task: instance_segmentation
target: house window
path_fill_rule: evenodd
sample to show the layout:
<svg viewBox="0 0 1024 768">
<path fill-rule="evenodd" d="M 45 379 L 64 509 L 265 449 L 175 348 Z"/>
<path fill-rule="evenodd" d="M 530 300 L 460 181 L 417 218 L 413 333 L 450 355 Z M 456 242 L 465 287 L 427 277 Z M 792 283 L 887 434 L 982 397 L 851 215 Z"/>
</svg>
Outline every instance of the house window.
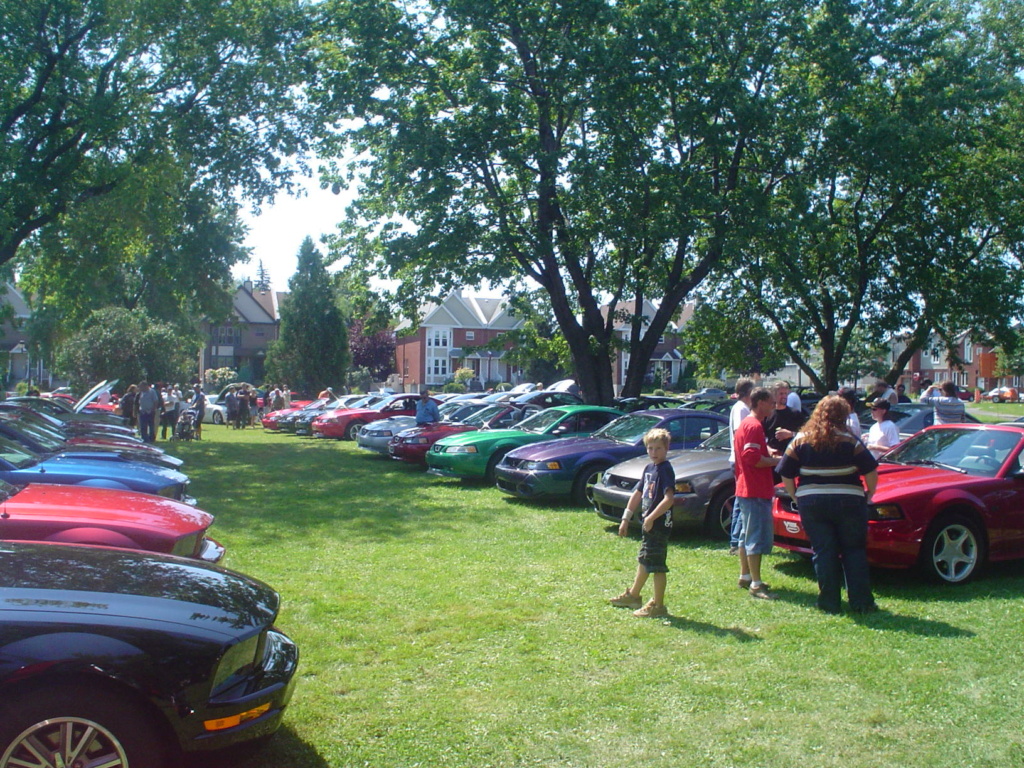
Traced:
<svg viewBox="0 0 1024 768">
<path fill-rule="evenodd" d="M 427 328 L 426 333 L 427 348 L 426 353 L 426 384 L 443 384 L 450 375 L 450 368 L 449 351 L 452 346 L 452 330 L 448 328 Z"/>
<path fill-rule="evenodd" d="M 933 366 L 938 366 L 942 364 L 942 360 L 941 355 L 942 353 L 940 348 L 936 346 L 931 349 L 931 362 Z"/>
<path fill-rule="evenodd" d="M 969 338 L 964 341 L 964 351 L 963 356 L 964 362 L 968 364 L 973 363 L 974 350 L 972 341 Z"/>
<path fill-rule="evenodd" d="M 240 346 L 241 329 L 233 326 L 218 326 L 213 334 L 214 344 L 220 346 Z"/>
<path fill-rule="evenodd" d="M 448 348 L 450 345 L 450 339 L 451 333 L 449 329 L 441 328 L 427 329 L 427 346 L 430 348 Z"/>
<path fill-rule="evenodd" d="M 466 331 L 465 333 L 465 337 L 467 341 L 475 340 L 475 331 Z"/>
</svg>

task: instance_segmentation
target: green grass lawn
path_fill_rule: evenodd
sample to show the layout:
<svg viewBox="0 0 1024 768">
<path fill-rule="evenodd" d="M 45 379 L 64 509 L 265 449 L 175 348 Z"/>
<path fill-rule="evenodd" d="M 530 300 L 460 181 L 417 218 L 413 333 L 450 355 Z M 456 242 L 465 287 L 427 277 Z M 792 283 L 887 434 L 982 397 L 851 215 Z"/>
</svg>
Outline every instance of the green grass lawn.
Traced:
<svg viewBox="0 0 1024 768">
<path fill-rule="evenodd" d="M 864 617 L 828 616 L 813 609 L 816 588 L 810 563 L 784 553 L 767 558 L 766 576 L 782 599 L 769 603 L 753 600 L 736 587 L 737 564 L 722 545 L 694 534 L 678 538 L 669 553 L 668 619 L 642 620 L 605 602 L 631 582 L 638 540 L 621 538 L 590 510 L 513 501 L 492 488 L 426 476 L 422 471 L 358 451 L 353 445 L 207 426 L 203 442 L 173 447 L 184 460 L 201 507 L 217 515 L 214 533 L 229 549 L 224 564 L 268 582 L 283 595 L 280 625 L 301 646 L 300 678 L 282 730 L 268 746 L 236 763 L 247 768 L 579 767 L 608 768 L 887 766 L 1024 766 L 1024 671 L 1020 651 L 1024 590 L 1024 564 L 999 565 L 962 588 L 935 587 L 906 572 L 875 572 L 874 585 L 882 612 Z"/>
</svg>

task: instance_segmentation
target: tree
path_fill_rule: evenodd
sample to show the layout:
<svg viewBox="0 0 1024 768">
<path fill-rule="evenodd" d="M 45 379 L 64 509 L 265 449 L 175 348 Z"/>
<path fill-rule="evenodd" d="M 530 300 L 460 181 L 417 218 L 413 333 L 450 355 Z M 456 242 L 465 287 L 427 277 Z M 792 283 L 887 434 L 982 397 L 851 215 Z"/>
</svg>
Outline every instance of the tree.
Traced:
<svg viewBox="0 0 1024 768">
<path fill-rule="evenodd" d="M 713 301 L 700 302 L 690 322 L 685 325 L 682 332 L 682 350 L 687 359 L 697 363 L 696 372 L 690 375 L 718 378 L 723 370 L 745 375 L 769 375 L 785 365 L 786 359 L 777 334 L 762 319 L 752 315 L 746 307 L 724 298 Z"/>
<path fill-rule="evenodd" d="M 791 86 L 805 91 L 801 136 L 806 145 L 800 162 L 788 165 L 773 187 L 761 230 L 755 233 L 723 291 L 773 325 L 787 350 L 820 391 L 834 389 L 851 367 L 846 359 L 857 347 L 876 346 L 901 332 L 908 345 L 889 369 L 876 371 L 891 382 L 934 332 L 950 341 L 965 330 L 980 330 L 1002 338 L 1024 305 L 1020 271 L 1008 258 L 1021 243 L 1021 121 L 1010 118 L 1020 114 L 1021 83 L 997 58 L 972 13 L 961 17 L 952 6 L 931 5 L 925 14 L 907 15 L 885 4 L 829 4 L 812 31 L 822 55 L 813 67 L 792 71 Z"/>
<path fill-rule="evenodd" d="M 94 312 L 85 322 L 80 331 L 67 340 L 56 357 L 55 370 L 69 381 L 74 388 L 85 389 L 102 379 L 120 379 L 123 387 L 143 380 L 156 381 L 185 380 L 187 372 L 194 369 L 194 362 L 202 343 L 200 336 L 149 318 L 144 311 L 112 307 Z"/>
<path fill-rule="evenodd" d="M 280 337 L 271 346 L 266 364 L 268 378 L 288 383 L 293 389 L 313 392 L 345 382 L 350 360 L 346 323 L 341 311 L 335 303 L 330 279 L 321 254 L 315 247 L 311 238 L 306 237 L 299 250 L 297 270 L 289 281 L 290 296 L 280 307 Z"/>
<path fill-rule="evenodd" d="M 296 0 L 254 0 L 244 3 L 191 0 L 171 4 L 150 0 L 111 4 L 102 0 L 4 0 L 0 22 L 0 178 L 0 265 L 12 259 L 24 241 L 81 205 L 113 192 L 134 176 L 171 157 L 225 206 L 240 192 L 258 203 L 288 182 L 296 168 L 279 160 L 306 150 L 306 112 L 297 86 L 307 74 L 302 48 L 306 21 L 304 5 Z"/>
<path fill-rule="evenodd" d="M 657 314 L 645 322 L 639 310 L 632 315 L 625 394 L 639 394 L 652 351 L 683 300 L 727 254 L 766 194 L 764 168 L 780 167 L 780 128 L 800 107 L 781 98 L 773 74 L 796 56 L 803 17 L 815 4 L 796 0 L 684 2 L 672 0 L 580 0 L 571 3 L 435 0 L 403 8 L 386 0 L 333 0 L 322 5 L 319 62 L 322 80 L 311 96 L 336 123 L 355 127 L 324 140 L 321 156 L 341 157 L 349 146 L 363 154 L 360 196 L 335 250 L 377 265 L 401 283 L 397 296 L 411 316 L 425 296 L 484 279 L 512 286 L 533 282 L 546 292 L 587 399 L 610 403 L 617 322 L 601 305 L 643 307 L 647 297 L 659 304 Z M 340 170 L 326 182 L 348 183 Z"/>
</svg>

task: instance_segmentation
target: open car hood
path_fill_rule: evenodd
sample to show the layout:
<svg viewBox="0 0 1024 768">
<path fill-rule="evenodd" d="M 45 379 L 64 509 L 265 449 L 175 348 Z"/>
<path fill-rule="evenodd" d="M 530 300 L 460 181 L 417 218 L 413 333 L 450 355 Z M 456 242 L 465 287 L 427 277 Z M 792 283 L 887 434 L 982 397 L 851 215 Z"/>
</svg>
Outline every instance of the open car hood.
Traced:
<svg viewBox="0 0 1024 768">
<path fill-rule="evenodd" d="M 76 413 L 80 413 L 102 393 L 105 391 L 109 391 L 118 383 L 119 379 L 105 380 L 97 384 L 78 400 L 72 408 Z"/>
</svg>

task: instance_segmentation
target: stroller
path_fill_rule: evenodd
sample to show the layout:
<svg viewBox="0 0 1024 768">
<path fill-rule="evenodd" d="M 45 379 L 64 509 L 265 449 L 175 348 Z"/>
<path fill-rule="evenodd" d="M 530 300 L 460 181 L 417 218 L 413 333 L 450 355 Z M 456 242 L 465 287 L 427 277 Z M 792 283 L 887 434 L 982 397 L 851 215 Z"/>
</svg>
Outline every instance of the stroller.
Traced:
<svg viewBox="0 0 1024 768">
<path fill-rule="evenodd" d="M 196 409 L 186 408 L 180 414 L 177 421 L 173 437 L 177 440 L 183 440 L 190 441 L 195 438 L 195 428 L 197 413 Z"/>
</svg>

